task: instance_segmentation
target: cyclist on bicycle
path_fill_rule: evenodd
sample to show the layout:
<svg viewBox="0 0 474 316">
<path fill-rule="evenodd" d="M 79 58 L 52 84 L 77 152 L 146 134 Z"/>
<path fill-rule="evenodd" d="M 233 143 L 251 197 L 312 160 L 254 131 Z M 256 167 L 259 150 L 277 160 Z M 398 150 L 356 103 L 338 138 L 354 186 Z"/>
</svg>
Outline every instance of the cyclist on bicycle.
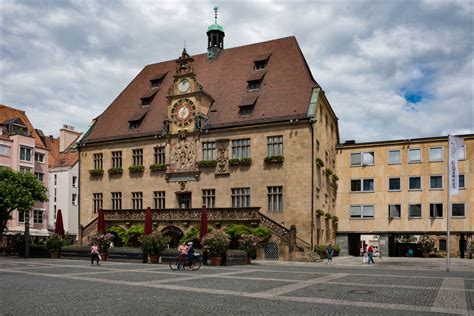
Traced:
<svg viewBox="0 0 474 316">
<path fill-rule="evenodd" d="M 185 265 L 185 264 L 187 260 L 188 250 L 188 246 L 184 243 L 179 246 L 178 250 L 180 258 L 180 264 Z"/>
<path fill-rule="evenodd" d="M 192 267 L 194 256 L 193 242 L 189 242 L 187 248 L 187 262 L 190 270 Z"/>
</svg>

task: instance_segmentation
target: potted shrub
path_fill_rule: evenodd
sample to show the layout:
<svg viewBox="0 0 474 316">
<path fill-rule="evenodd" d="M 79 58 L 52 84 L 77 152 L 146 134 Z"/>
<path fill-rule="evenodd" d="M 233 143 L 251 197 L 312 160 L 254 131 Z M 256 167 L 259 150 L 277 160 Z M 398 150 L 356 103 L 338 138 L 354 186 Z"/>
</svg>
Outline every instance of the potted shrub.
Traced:
<svg viewBox="0 0 474 316">
<path fill-rule="evenodd" d="M 109 174 L 121 174 L 123 173 L 123 169 L 120 167 L 111 167 L 113 168 L 109 168 L 108 171 Z"/>
<path fill-rule="evenodd" d="M 338 181 L 339 179 L 339 177 L 335 174 L 332 175 L 334 181 Z"/>
<path fill-rule="evenodd" d="M 334 216 L 336 215 L 332 216 L 332 221 L 334 222 L 338 222 L 339 219 L 338 216 Z"/>
<path fill-rule="evenodd" d="M 237 165 L 241 162 L 240 161 L 238 158 L 232 158 L 234 159 L 229 159 L 228 163 L 230 164 L 228 165 Z"/>
<path fill-rule="evenodd" d="M 317 216 L 320 216 L 321 217 L 325 215 L 325 212 L 323 210 L 319 209 L 317 209 L 316 212 Z"/>
<path fill-rule="evenodd" d="M 216 232 L 206 234 L 203 238 L 203 245 L 204 249 L 208 252 L 211 258 L 212 265 L 218 266 L 221 262 L 222 257 L 226 252 L 228 248 L 229 242 L 229 238 L 227 234 L 221 231 L 214 231 Z"/>
<path fill-rule="evenodd" d="M 243 250 L 247 253 L 247 263 L 250 264 L 252 256 L 254 256 L 256 251 L 257 244 L 261 242 L 263 240 L 262 239 L 252 234 L 243 233 L 240 237 L 238 241 L 239 243 L 238 249 Z"/>
<path fill-rule="evenodd" d="M 197 162 L 199 167 L 215 167 L 217 165 L 217 161 L 215 160 L 202 160 Z"/>
<path fill-rule="evenodd" d="M 424 235 L 418 243 L 418 247 L 422 253 L 423 257 L 427 258 L 434 249 L 435 244 L 435 240 L 434 239 L 429 237 L 426 235 Z"/>
<path fill-rule="evenodd" d="M 324 163 L 322 159 L 318 158 L 316 158 L 316 164 L 317 166 L 322 168 L 323 166 L 324 168 Z"/>
<path fill-rule="evenodd" d="M 60 235 L 55 234 L 49 238 L 46 242 L 46 246 L 51 254 L 51 258 L 58 259 L 60 258 L 61 248 L 64 244 L 64 242 Z"/>
<path fill-rule="evenodd" d="M 150 235 L 144 235 L 140 237 L 141 247 L 145 253 L 150 255 L 150 261 L 155 264 L 158 263 L 159 257 L 162 251 L 167 248 L 168 243 L 171 241 L 171 238 L 167 236 L 163 236 L 160 232 L 154 232 Z"/>
<path fill-rule="evenodd" d="M 250 165 L 252 161 L 252 159 L 250 158 L 244 158 L 240 159 L 240 164 L 243 165 Z"/>
<path fill-rule="evenodd" d="M 284 157 L 282 156 L 268 156 L 264 158 L 264 162 L 269 163 L 282 163 L 284 161 Z"/>
<path fill-rule="evenodd" d="M 332 220 L 332 215 L 328 213 L 325 214 L 326 219 L 330 220 L 331 218 Z"/>
<path fill-rule="evenodd" d="M 91 169 L 90 171 L 89 169 L 89 174 L 92 176 L 102 176 L 104 172 L 104 170 L 102 169 Z"/>
<path fill-rule="evenodd" d="M 129 166 L 129 168 L 128 168 L 130 172 L 134 173 L 143 172 L 144 170 L 144 166 L 142 165 L 131 165 L 133 166 Z"/>
<path fill-rule="evenodd" d="M 333 173 L 332 169 L 328 168 L 326 168 L 325 171 L 326 175 L 330 176 L 330 175 L 334 174 Z"/>
<path fill-rule="evenodd" d="M 98 245 L 100 254 L 102 258 L 103 261 L 107 261 L 108 255 L 108 251 L 114 238 L 114 234 L 108 233 L 104 234 L 98 233 L 91 238 L 91 242 L 94 243 L 94 242 Z"/>
<path fill-rule="evenodd" d="M 166 170 L 166 164 L 151 164 L 150 167 L 149 167 L 151 171 L 157 171 Z"/>
</svg>

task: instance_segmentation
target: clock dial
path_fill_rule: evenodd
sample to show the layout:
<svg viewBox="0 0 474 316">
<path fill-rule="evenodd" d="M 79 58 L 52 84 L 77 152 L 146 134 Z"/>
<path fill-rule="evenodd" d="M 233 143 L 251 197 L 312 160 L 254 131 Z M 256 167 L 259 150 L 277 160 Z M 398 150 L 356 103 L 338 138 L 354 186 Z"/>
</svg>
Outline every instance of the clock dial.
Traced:
<svg viewBox="0 0 474 316">
<path fill-rule="evenodd" d="M 178 90 L 182 93 L 183 93 L 189 90 L 190 85 L 189 81 L 185 79 L 184 79 L 179 82 L 177 88 L 178 86 Z"/>
<path fill-rule="evenodd" d="M 196 114 L 196 106 L 191 100 L 187 99 L 181 99 L 175 102 L 171 110 L 171 118 L 174 124 L 178 125 L 179 127 L 188 126 L 193 120 Z"/>
</svg>

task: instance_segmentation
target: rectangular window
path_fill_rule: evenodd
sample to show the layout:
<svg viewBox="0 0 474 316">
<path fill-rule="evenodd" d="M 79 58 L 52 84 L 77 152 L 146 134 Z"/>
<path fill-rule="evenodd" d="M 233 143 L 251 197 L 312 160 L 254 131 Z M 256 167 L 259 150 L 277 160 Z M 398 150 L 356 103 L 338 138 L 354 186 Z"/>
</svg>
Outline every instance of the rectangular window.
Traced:
<svg viewBox="0 0 474 316">
<path fill-rule="evenodd" d="M 165 146 L 157 146 L 159 147 L 154 147 L 154 163 L 157 164 L 165 164 Z"/>
<path fill-rule="evenodd" d="M 73 205 L 77 205 L 77 194 L 72 194 L 72 203 Z"/>
<path fill-rule="evenodd" d="M 57 207 L 58 206 L 54 205 L 53 214 L 54 219 L 56 219 L 57 211 Z"/>
<path fill-rule="evenodd" d="M 143 164 L 143 149 L 133 149 L 132 152 L 133 166 L 142 166 Z"/>
<path fill-rule="evenodd" d="M 103 207 L 103 193 L 93 193 L 93 213 L 98 213 L 99 209 L 102 209 Z"/>
<path fill-rule="evenodd" d="M 356 153 L 351 153 L 351 166 L 357 166 L 374 165 L 374 152 L 360 152 Z"/>
<path fill-rule="evenodd" d="M 120 192 L 113 192 L 111 193 L 112 197 L 112 201 L 111 199 L 112 209 L 114 210 L 118 210 L 122 209 L 122 193 Z"/>
<path fill-rule="evenodd" d="M 422 187 L 421 182 L 421 177 L 417 176 L 413 177 L 409 177 L 409 190 L 421 190 Z"/>
<path fill-rule="evenodd" d="M 235 159 L 250 158 L 250 139 L 239 139 L 237 140 L 233 140 L 232 143 L 232 158 Z"/>
<path fill-rule="evenodd" d="M 112 154 L 112 168 L 122 168 L 122 151 L 114 151 L 110 154 Z"/>
<path fill-rule="evenodd" d="M 132 192 L 132 209 L 136 210 L 140 210 L 143 209 L 143 193 L 141 192 Z"/>
<path fill-rule="evenodd" d="M 78 177 L 76 176 L 72 176 L 72 185 L 73 187 L 77 187 L 77 183 Z"/>
<path fill-rule="evenodd" d="M 463 203 L 453 203 L 452 206 L 452 216 L 455 217 L 465 217 L 465 204 Z"/>
<path fill-rule="evenodd" d="M 54 184 L 56 187 L 57 183 L 57 174 L 54 174 Z"/>
<path fill-rule="evenodd" d="M 434 218 L 437 217 L 443 217 L 443 204 L 441 203 L 437 203 L 433 204 L 430 204 L 430 217 Z"/>
<path fill-rule="evenodd" d="M 354 206 L 350 206 L 350 217 L 353 218 L 373 218 L 374 216 L 374 206 L 372 205 L 352 205 Z"/>
<path fill-rule="evenodd" d="M 155 209 L 165 209 L 165 191 L 154 191 L 154 205 Z"/>
<path fill-rule="evenodd" d="M 446 240 L 444 239 L 440 239 L 439 242 L 439 250 L 442 251 L 446 251 Z"/>
<path fill-rule="evenodd" d="M 35 172 L 35 175 L 38 180 L 39 181 L 43 182 L 44 177 L 44 173 L 39 172 Z"/>
<path fill-rule="evenodd" d="M 24 147 L 20 147 L 20 160 L 25 161 L 31 161 L 32 157 L 32 148 Z"/>
<path fill-rule="evenodd" d="M 54 202 L 58 201 L 57 200 L 57 188 L 54 188 Z"/>
<path fill-rule="evenodd" d="M 400 164 L 401 162 L 401 150 L 390 150 L 389 153 L 389 164 Z"/>
<path fill-rule="evenodd" d="M 421 162 L 421 149 L 419 148 L 415 148 L 413 149 L 409 149 L 409 153 L 408 154 L 409 158 L 409 162 L 411 163 L 416 162 Z"/>
<path fill-rule="evenodd" d="M 231 188 L 231 193 L 232 207 L 236 208 L 241 207 L 250 207 L 250 188 Z"/>
<path fill-rule="evenodd" d="M 399 204 L 395 204 L 393 205 L 389 205 L 389 218 L 400 218 L 401 216 L 401 205 Z"/>
<path fill-rule="evenodd" d="M 442 147 L 432 147 L 434 148 L 429 148 L 429 160 L 430 162 L 443 161 L 443 151 Z"/>
<path fill-rule="evenodd" d="M 27 172 L 31 173 L 32 169 L 27 167 L 21 166 L 20 167 L 20 172 Z"/>
<path fill-rule="evenodd" d="M 283 156 L 283 136 L 269 136 L 271 137 L 267 137 L 267 153 L 268 157 L 277 156 Z"/>
<path fill-rule="evenodd" d="M 31 221 L 30 220 L 30 212 L 28 211 L 19 211 L 19 215 L 18 219 L 19 223 L 23 223 Z"/>
<path fill-rule="evenodd" d="M 36 224 L 42 224 L 43 222 L 43 211 L 41 210 L 34 210 L 33 213 L 34 216 L 33 221 Z"/>
<path fill-rule="evenodd" d="M 203 189 L 202 192 L 202 203 L 208 208 L 215 208 L 215 189 Z"/>
<path fill-rule="evenodd" d="M 465 145 L 462 145 L 458 153 L 459 153 L 458 156 L 458 160 L 465 160 L 466 158 L 466 149 Z"/>
<path fill-rule="evenodd" d="M 422 216 L 422 211 L 421 204 L 413 204 L 409 205 L 409 217 L 412 218 L 421 218 Z"/>
<path fill-rule="evenodd" d="M 271 212 L 281 212 L 283 211 L 282 190 L 282 186 L 275 186 L 271 187 L 267 187 L 267 191 L 268 191 L 267 195 L 268 201 L 268 211 Z"/>
<path fill-rule="evenodd" d="M 214 142 L 203 142 L 202 145 L 202 160 L 216 160 L 216 143 Z"/>
<path fill-rule="evenodd" d="M 260 80 L 252 80 L 248 81 L 248 88 L 246 88 L 250 91 L 253 90 L 259 90 L 262 82 L 261 78 Z"/>
<path fill-rule="evenodd" d="M 95 153 L 97 154 L 93 154 L 94 169 L 103 169 L 103 154 L 101 153 Z"/>
<path fill-rule="evenodd" d="M 443 187 L 443 177 L 440 175 L 436 175 L 438 176 L 430 176 L 430 189 L 442 189 Z"/>
<path fill-rule="evenodd" d="M 374 179 L 358 179 L 354 180 L 351 180 L 351 192 L 373 192 L 374 190 Z"/>
<path fill-rule="evenodd" d="M 459 188 L 460 188 L 464 189 L 465 187 L 465 175 L 461 175 L 460 173 L 459 178 Z"/>
<path fill-rule="evenodd" d="M 401 179 L 399 177 L 389 178 L 389 191 L 400 191 L 401 189 Z"/>
<path fill-rule="evenodd" d="M 35 161 L 40 163 L 44 163 L 44 157 L 45 155 L 41 153 L 35 153 Z"/>
<path fill-rule="evenodd" d="M 9 157 L 10 155 L 10 147 L 5 145 L 0 145 L 0 156 L 5 156 Z"/>
</svg>

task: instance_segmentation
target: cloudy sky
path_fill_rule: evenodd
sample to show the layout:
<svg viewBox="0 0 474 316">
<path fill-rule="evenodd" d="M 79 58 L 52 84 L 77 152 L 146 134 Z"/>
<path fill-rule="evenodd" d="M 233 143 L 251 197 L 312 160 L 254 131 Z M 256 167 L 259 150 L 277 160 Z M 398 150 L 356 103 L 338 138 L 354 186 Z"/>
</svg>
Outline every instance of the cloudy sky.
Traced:
<svg viewBox="0 0 474 316">
<path fill-rule="evenodd" d="M 474 7 L 471 1 L 386 2 L 382 1 L 288 2 L 235 2 L 91 1 L 21 1 L 1 0 L 0 103 L 25 110 L 35 127 L 56 136 L 62 124 L 74 125 L 77 130 L 85 131 L 93 118 L 101 113 L 145 65 L 177 58 L 185 44 L 190 55 L 206 52 L 206 27 L 213 22 L 213 5 L 219 5 L 219 22 L 225 29 L 225 48 L 295 35 L 308 62 L 314 77 L 323 88 L 339 120 L 341 140 L 369 141 L 433 136 L 474 132 L 473 103 L 473 25 Z"/>
</svg>

